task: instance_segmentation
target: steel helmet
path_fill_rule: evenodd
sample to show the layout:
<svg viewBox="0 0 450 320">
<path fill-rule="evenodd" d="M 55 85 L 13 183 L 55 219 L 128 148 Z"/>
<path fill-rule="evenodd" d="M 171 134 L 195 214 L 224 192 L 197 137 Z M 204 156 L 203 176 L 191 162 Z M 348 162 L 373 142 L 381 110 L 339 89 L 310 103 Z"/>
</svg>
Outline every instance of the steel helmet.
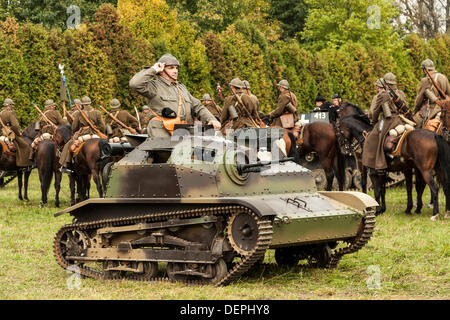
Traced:
<svg viewBox="0 0 450 320">
<path fill-rule="evenodd" d="M 287 80 L 284 79 L 280 81 L 277 85 L 283 87 L 283 88 L 288 90 L 290 89 L 289 84 Z"/>
</svg>

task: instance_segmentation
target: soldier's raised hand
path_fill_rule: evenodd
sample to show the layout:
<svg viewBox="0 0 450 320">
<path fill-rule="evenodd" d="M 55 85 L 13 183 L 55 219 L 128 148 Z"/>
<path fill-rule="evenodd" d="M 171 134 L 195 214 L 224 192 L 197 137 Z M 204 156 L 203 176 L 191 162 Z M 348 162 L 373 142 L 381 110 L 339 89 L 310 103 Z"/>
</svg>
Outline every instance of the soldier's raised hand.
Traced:
<svg viewBox="0 0 450 320">
<path fill-rule="evenodd" d="M 163 63 L 157 63 L 151 68 L 154 68 L 157 74 L 158 73 L 159 73 L 163 71 L 165 67 L 165 64 Z"/>
</svg>

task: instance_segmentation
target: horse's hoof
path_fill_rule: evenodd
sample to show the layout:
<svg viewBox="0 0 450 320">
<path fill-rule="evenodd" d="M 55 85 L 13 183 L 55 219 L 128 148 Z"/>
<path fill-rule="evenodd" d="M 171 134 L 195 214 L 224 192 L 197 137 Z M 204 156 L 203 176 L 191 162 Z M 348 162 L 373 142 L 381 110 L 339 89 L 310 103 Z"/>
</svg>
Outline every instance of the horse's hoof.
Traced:
<svg viewBox="0 0 450 320">
<path fill-rule="evenodd" d="M 405 214 L 408 215 L 412 215 L 411 211 L 405 211 Z"/>
<path fill-rule="evenodd" d="M 433 215 L 431 218 L 431 221 L 436 221 L 438 218 L 438 213 L 437 215 Z"/>
</svg>

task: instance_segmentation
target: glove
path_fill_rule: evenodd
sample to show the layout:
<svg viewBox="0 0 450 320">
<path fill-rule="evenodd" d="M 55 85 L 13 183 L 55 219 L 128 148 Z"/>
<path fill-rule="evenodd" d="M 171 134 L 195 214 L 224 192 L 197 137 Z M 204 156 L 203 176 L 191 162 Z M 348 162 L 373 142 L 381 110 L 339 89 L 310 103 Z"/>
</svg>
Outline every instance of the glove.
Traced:
<svg viewBox="0 0 450 320">
<path fill-rule="evenodd" d="M 151 68 L 155 69 L 156 73 L 159 73 L 163 71 L 165 66 L 165 64 L 163 63 L 157 63 Z"/>
</svg>

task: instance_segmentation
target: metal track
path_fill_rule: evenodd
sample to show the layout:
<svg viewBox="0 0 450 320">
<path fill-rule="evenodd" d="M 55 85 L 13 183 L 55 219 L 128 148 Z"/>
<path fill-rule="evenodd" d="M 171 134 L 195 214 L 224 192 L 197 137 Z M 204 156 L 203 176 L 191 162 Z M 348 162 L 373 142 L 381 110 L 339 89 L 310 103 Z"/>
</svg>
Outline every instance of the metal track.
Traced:
<svg viewBox="0 0 450 320">
<path fill-rule="evenodd" d="M 105 227 L 111 227 L 141 223 L 162 221 L 171 218 L 192 218 L 210 215 L 222 216 L 227 218 L 238 212 L 247 212 L 257 219 L 258 231 L 258 239 L 255 247 L 248 256 L 242 258 L 241 262 L 234 265 L 222 279 L 218 279 L 213 285 L 219 286 L 226 285 L 240 277 L 244 273 L 257 261 L 264 255 L 271 242 L 272 236 L 272 220 L 268 217 L 260 218 L 249 209 L 242 206 L 221 206 L 201 209 L 173 211 L 155 214 L 150 214 L 143 216 L 101 220 L 92 222 L 70 224 L 62 227 L 57 233 L 54 240 L 54 255 L 59 265 L 66 269 L 72 264 L 64 258 L 62 252 L 60 245 L 61 238 L 66 232 L 73 231 L 79 231 L 83 233 L 87 231 Z M 122 279 L 142 281 L 173 281 L 166 277 L 143 278 L 138 276 L 125 277 L 119 276 L 113 276 L 102 271 L 94 270 L 83 265 L 79 265 L 80 274 L 87 277 L 91 277 L 97 279 L 103 279 L 118 280 Z M 199 285 L 211 284 L 203 280 L 189 281 L 186 284 Z"/>
</svg>

